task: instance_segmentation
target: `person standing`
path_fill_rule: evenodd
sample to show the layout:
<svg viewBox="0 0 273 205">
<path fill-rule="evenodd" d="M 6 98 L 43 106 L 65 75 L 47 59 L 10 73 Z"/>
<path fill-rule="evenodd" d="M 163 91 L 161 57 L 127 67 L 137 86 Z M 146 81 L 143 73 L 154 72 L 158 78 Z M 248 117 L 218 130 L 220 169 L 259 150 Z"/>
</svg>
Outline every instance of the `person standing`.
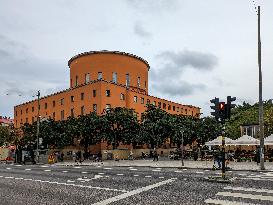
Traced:
<svg viewBox="0 0 273 205">
<path fill-rule="evenodd" d="M 157 160 L 158 162 L 158 154 L 156 148 L 154 148 L 153 153 L 153 161 Z"/>
</svg>

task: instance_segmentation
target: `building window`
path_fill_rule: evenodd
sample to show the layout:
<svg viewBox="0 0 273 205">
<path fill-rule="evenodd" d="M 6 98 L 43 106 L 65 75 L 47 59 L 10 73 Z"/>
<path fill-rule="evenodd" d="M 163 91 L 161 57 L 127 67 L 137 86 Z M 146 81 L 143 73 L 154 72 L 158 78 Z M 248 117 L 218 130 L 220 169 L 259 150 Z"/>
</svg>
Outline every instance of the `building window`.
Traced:
<svg viewBox="0 0 273 205">
<path fill-rule="evenodd" d="M 153 101 L 153 105 L 156 106 L 156 101 Z"/>
<path fill-rule="evenodd" d="M 113 80 L 111 80 L 115 83 L 117 83 L 117 73 L 115 72 L 113 72 Z"/>
<path fill-rule="evenodd" d="M 193 115 L 193 110 L 192 112 L 192 117 Z"/>
<path fill-rule="evenodd" d="M 60 102 L 61 102 L 61 105 L 64 105 L 64 98 L 62 98 Z"/>
<path fill-rule="evenodd" d="M 129 87 L 130 85 L 130 77 L 128 73 L 126 75 L 126 87 Z"/>
<path fill-rule="evenodd" d="M 55 112 L 54 111 L 52 116 L 54 121 L 55 119 Z"/>
<path fill-rule="evenodd" d="M 93 112 L 97 113 L 97 104 L 93 104 Z"/>
<path fill-rule="evenodd" d="M 173 106 L 173 111 L 175 111 L 175 106 Z"/>
<path fill-rule="evenodd" d="M 102 80 L 103 76 L 102 78 L 102 72 L 98 72 L 98 80 Z"/>
<path fill-rule="evenodd" d="M 189 113 L 187 111 L 189 110 L 185 109 L 186 115 Z"/>
<path fill-rule="evenodd" d="M 34 112 L 34 107 L 32 107 L 32 112 Z"/>
<path fill-rule="evenodd" d="M 120 100 L 125 100 L 125 96 L 122 92 L 120 95 Z"/>
<path fill-rule="evenodd" d="M 106 90 L 106 97 L 110 97 L 110 90 Z"/>
<path fill-rule="evenodd" d="M 73 87 L 72 79 L 70 79 L 70 87 Z"/>
<path fill-rule="evenodd" d="M 134 101 L 136 104 L 138 99 L 137 96 L 134 96 Z"/>
<path fill-rule="evenodd" d="M 53 107 L 55 107 L 55 101 L 53 101 L 52 105 L 53 103 Z"/>
<path fill-rule="evenodd" d="M 71 117 L 74 117 L 74 108 L 71 108 Z"/>
<path fill-rule="evenodd" d="M 96 97 L 96 90 L 93 90 L 93 97 Z"/>
<path fill-rule="evenodd" d="M 16 112 L 16 117 L 17 115 L 17 110 Z"/>
<path fill-rule="evenodd" d="M 166 105 L 167 104 L 163 103 L 163 109 L 166 109 Z"/>
<path fill-rule="evenodd" d="M 168 110 L 171 110 L 171 105 L 168 105 Z"/>
<path fill-rule="evenodd" d="M 64 120 L 64 110 L 62 110 L 61 113 L 61 120 Z"/>
<path fill-rule="evenodd" d="M 28 108 L 26 108 L 26 113 L 28 113 Z"/>
<path fill-rule="evenodd" d="M 47 108 L 47 104 L 46 102 L 44 107 L 45 107 L 46 110 Z"/>
<path fill-rule="evenodd" d="M 21 111 L 21 116 L 22 114 L 22 109 Z"/>
<path fill-rule="evenodd" d="M 81 93 L 81 100 L 84 100 L 84 93 Z"/>
<path fill-rule="evenodd" d="M 147 100 L 147 104 L 150 104 L 150 100 L 148 98 Z"/>
<path fill-rule="evenodd" d="M 75 85 L 76 86 L 78 86 L 78 76 L 76 76 Z"/>
<path fill-rule="evenodd" d="M 28 123 L 28 118 L 26 118 L 26 123 Z"/>
<path fill-rule="evenodd" d="M 86 74 L 85 75 L 85 82 L 86 84 L 90 82 L 90 74 L 88 73 Z"/>
<path fill-rule="evenodd" d="M 141 97 L 141 104 L 144 104 L 144 99 L 145 98 Z"/>
<path fill-rule="evenodd" d="M 181 113 L 183 113 L 183 106 L 181 109 Z"/>
<path fill-rule="evenodd" d="M 84 115 L 85 111 L 84 106 L 81 106 L 81 115 Z"/>
<path fill-rule="evenodd" d="M 110 104 L 106 104 L 106 111 L 110 111 L 111 109 L 111 105 Z"/>
<path fill-rule="evenodd" d="M 145 80 L 145 84 L 144 82 L 145 85 L 144 86 L 146 90 L 147 85 Z"/>
<path fill-rule="evenodd" d="M 140 87 L 140 77 L 138 77 L 137 81 L 137 85 L 139 89 Z"/>
<path fill-rule="evenodd" d="M 161 102 L 158 102 L 158 108 L 161 108 Z"/>
<path fill-rule="evenodd" d="M 34 117 L 32 117 L 32 125 L 34 122 Z"/>
<path fill-rule="evenodd" d="M 74 96 L 71 96 L 71 102 L 74 102 Z"/>
</svg>

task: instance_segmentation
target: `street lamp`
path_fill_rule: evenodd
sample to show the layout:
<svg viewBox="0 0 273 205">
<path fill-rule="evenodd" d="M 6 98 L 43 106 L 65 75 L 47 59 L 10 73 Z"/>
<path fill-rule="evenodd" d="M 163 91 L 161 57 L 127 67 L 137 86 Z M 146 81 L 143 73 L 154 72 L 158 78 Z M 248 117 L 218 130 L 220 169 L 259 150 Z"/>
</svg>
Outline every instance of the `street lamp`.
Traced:
<svg viewBox="0 0 273 205">
<path fill-rule="evenodd" d="M 37 144 L 36 155 L 37 163 L 39 163 L 39 153 L 38 149 L 39 145 L 39 131 L 40 115 L 40 92 L 39 90 L 37 95 L 38 99 L 38 106 L 37 113 L 38 111 L 37 116 Z"/>
<path fill-rule="evenodd" d="M 184 131 L 180 129 L 181 137 L 181 158 L 182 168 L 184 165 L 184 159 L 183 161 L 184 155 L 184 135 L 183 137 Z"/>
</svg>

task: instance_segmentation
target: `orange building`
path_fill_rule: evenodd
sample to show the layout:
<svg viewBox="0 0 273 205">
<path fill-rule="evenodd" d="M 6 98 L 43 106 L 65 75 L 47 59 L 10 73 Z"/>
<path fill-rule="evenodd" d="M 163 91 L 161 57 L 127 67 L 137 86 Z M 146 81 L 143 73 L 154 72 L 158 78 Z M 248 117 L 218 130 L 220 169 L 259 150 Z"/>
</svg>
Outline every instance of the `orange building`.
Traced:
<svg viewBox="0 0 273 205">
<path fill-rule="evenodd" d="M 107 108 L 120 107 L 132 108 L 140 114 L 146 110 L 146 104 L 152 104 L 172 114 L 178 114 L 189 115 L 199 117 L 200 113 L 200 108 L 195 106 L 188 105 L 184 105 L 148 95 L 148 72 L 150 68 L 148 62 L 141 58 L 132 54 L 115 51 L 93 51 L 80 54 L 73 57 L 67 62 L 70 69 L 70 88 L 41 98 L 40 101 L 40 116 L 43 118 L 51 118 L 55 120 L 64 120 L 71 116 L 77 116 L 86 114 L 92 112 L 96 112 L 101 115 Z M 14 122 L 16 129 L 25 123 L 32 123 L 36 121 L 38 109 L 38 100 L 33 100 L 14 107 Z"/>
</svg>

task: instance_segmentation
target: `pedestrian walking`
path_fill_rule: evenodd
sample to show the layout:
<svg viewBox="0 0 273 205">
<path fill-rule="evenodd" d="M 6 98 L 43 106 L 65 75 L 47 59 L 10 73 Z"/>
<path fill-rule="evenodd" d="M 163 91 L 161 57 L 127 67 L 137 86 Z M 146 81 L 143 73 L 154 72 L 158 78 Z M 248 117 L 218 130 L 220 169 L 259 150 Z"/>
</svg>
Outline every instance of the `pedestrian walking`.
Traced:
<svg viewBox="0 0 273 205">
<path fill-rule="evenodd" d="M 156 148 L 154 148 L 153 153 L 153 161 L 156 161 L 154 160 L 158 161 L 158 154 Z"/>
</svg>

